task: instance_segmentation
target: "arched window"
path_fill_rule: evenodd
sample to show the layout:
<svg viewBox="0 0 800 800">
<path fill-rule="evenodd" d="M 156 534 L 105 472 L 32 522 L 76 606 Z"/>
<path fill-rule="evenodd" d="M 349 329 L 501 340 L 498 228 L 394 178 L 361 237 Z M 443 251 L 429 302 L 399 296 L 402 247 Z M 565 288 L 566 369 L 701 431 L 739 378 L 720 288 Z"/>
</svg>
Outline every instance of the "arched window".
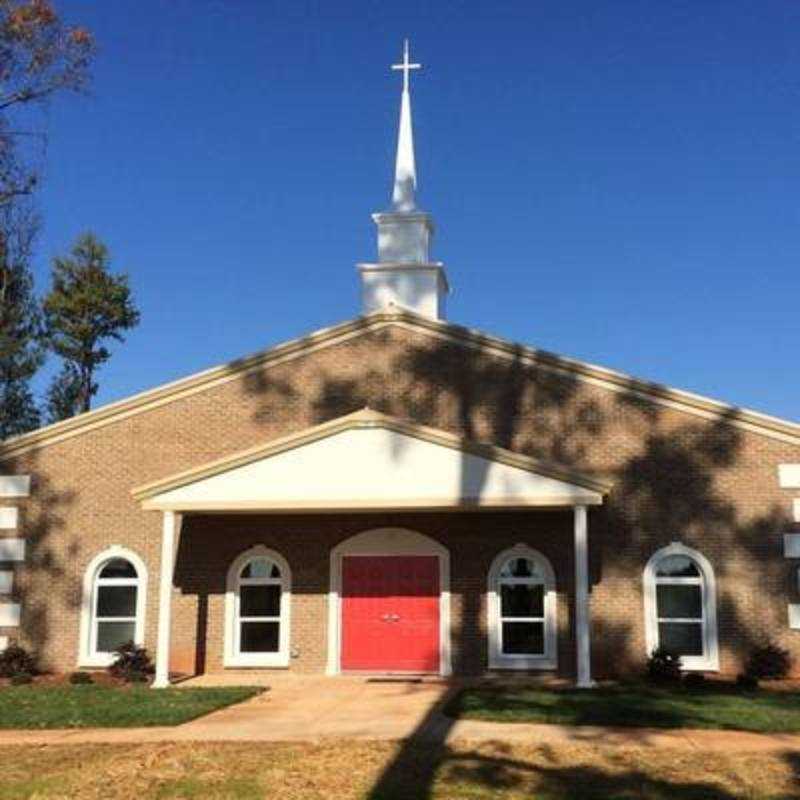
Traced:
<svg viewBox="0 0 800 800">
<path fill-rule="evenodd" d="M 80 663 L 89 666 L 105 666 L 112 662 L 119 647 L 129 641 L 141 644 L 144 638 L 144 616 L 146 597 L 146 567 L 137 555 L 121 548 L 112 548 L 97 556 L 88 567 L 84 579 L 84 597 L 83 602 Z"/>
<path fill-rule="evenodd" d="M 259 546 L 239 556 L 229 568 L 226 601 L 226 666 L 288 666 L 289 656 L 290 571 L 287 563 L 279 554 Z"/>
<path fill-rule="evenodd" d="M 675 543 L 656 552 L 646 566 L 644 576 L 646 637 L 648 652 L 662 648 L 681 656 L 683 667 L 688 670 L 718 670 L 718 656 L 715 581 L 712 566 L 700 553 L 682 545 Z"/>
<path fill-rule="evenodd" d="M 556 648 L 557 641 L 555 576 L 549 561 L 540 553 L 522 544 L 497 555 L 489 571 L 488 594 L 489 668 L 513 669 L 554 669 L 557 663 Z"/>
</svg>

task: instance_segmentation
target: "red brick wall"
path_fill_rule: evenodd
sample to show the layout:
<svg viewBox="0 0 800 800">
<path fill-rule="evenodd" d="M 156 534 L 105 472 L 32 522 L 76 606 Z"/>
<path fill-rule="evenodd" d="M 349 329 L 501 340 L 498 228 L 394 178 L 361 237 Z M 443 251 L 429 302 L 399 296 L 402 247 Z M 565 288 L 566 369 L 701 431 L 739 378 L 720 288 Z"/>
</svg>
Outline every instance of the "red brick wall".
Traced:
<svg viewBox="0 0 800 800">
<path fill-rule="evenodd" d="M 23 604 L 22 640 L 39 651 L 47 665 L 70 670 L 76 664 L 81 580 L 87 565 L 100 549 L 119 543 L 136 551 L 149 566 L 146 644 L 155 649 L 160 531 L 160 515 L 142 511 L 129 495 L 132 488 L 366 406 L 611 479 L 615 486 L 602 512 L 592 512 L 590 525 L 595 653 L 598 667 L 608 670 L 638 665 L 644 655 L 641 574 L 648 557 L 660 547 L 678 539 L 706 554 L 718 578 L 722 668 L 733 671 L 753 640 L 772 634 L 800 659 L 800 632 L 787 629 L 787 602 L 799 600 L 791 572 L 798 565 L 783 559 L 781 534 L 792 527 L 789 516 L 792 494 L 778 487 L 777 464 L 800 461 L 800 447 L 731 426 L 728 420 L 707 419 L 552 373 L 512 358 L 483 354 L 400 326 L 370 332 L 216 386 L 1 462 L 0 473 L 31 473 L 34 477 L 32 498 L 20 502 L 22 531 L 30 543 L 27 563 L 15 568 L 15 592 Z M 327 546 L 366 518 L 323 518 L 325 533 L 311 532 L 315 555 L 304 560 L 272 542 L 291 561 L 299 588 L 294 617 L 302 645 L 297 668 L 321 669 L 324 650 L 324 614 L 318 614 L 327 578 Z M 481 569 L 459 573 L 457 553 L 465 552 L 465 567 L 500 551 L 499 537 L 511 515 L 443 515 L 448 527 L 430 535 L 446 536 L 453 553 L 453 579 L 476 587 L 461 594 L 462 616 L 476 618 L 486 584 Z M 219 602 L 209 590 L 208 609 L 198 608 L 198 592 L 176 588 L 175 666 L 193 663 L 198 611 L 207 617 L 205 662 L 219 665 L 222 636 Z M 208 556 L 206 568 L 199 565 L 193 580 L 222 581 L 228 565 Z M 568 590 L 572 570 L 563 568 L 569 532 L 551 556 L 563 587 Z M 484 647 L 466 639 L 456 663 L 480 664 L 475 648 Z M 208 536 L 190 520 L 182 545 Z M 453 524 L 470 527 L 463 544 L 451 530 Z M 255 518 L 240 518 L 225 525 L 252 525 Z M 272 526 L 278 518 L 269 518 L 269 536 L 281 536 Z M 285 529 L 302 521 L 282 518 Z M 226 535 L 220 547 L 234 546 Z"/>
</svg>

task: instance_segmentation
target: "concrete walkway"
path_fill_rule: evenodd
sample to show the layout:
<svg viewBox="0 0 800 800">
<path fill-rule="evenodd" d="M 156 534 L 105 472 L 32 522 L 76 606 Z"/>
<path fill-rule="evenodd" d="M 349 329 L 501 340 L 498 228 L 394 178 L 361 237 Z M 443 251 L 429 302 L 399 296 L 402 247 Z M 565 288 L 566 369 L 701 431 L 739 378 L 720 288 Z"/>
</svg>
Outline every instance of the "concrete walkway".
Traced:
<svg viewBox="0 0 800 800">
<path fill-rule="evenodd" d="M 439 711 L 451 691 L 458 689 L 458 684 L 435 680 L 416 682 L 371 680 L 364 678 L 342 677 L 270 675 L 268 691 L 244 703 L 221 710 L 181 726 L 128 729 L 82 729 L 39 731 L 0 731 L 0 745 L 56 745 L 92 743 L 223 742 L 324 741 L 334 739 L 394 740 L 412 737 L 435 744 L 457 741 L 472 742 L 504 741 L 537 745 L 584 744 L 609 746 L 674 748 L 686 750 L 766 752 L 800 750 L 800 734 L 759 734 L 730 731 L 611 728 L 512 723 L 495 723 L 467 720 L 453 721 Z M 251 685 L 257 682 L 252 675 L 227 675 L 186 682 L 182 685 Z"/>
</svg>

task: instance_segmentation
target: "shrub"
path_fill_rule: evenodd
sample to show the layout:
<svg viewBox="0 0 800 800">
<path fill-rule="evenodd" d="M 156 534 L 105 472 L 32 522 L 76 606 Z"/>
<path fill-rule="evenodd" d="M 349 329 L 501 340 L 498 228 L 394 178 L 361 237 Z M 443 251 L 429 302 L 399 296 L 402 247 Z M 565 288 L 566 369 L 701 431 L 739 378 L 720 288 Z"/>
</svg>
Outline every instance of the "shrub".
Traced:
<svg viewBox="0 0 800 800">
<path fill-rule="evenodd" d="M 154 668 L 146 649 L 130 641 L 123 645 L 115 652 L 116 658 L 108 669 L 113 677 L 120 678 L 128 682 L 144 682 L 154 672 Z"/>
<path fill-rule="evenodd" d="M 746 674 L 759 680 L 764 679 L 779 679 L 787 677 L 792 665 L 792 661 L 789 652 L 770 641 L 755 647 L 751 650 L 745 669 Z"/>
<path fill-rule="evenodd" d="M 38 673 L 35 657 L 24 648 L 14 643 L 7 646 L 0 654 L 0 677 L 9 678 L 23 674 L 34 675 Z"/>
<path fill-rule="evenodd" d="M 666 683 L 679 682 L 681 678 L 681 674 L 682 664 L 680 656 L 662 648 L 657 648 L 652 652 L 647 664 L 647 675 L 650 680 L 656 683 Z"/>
<path fill-rule="evenodd" d="M 737 677 L 736 684 L 739 689 L 746 691 L 753 691 L 758 689 L 759 683 L 757 677 L 744 673 L 740 673 Z"/>
<path fill-rule="evenodd" d="M 69 683 L 73 685 L 86 685 L 95 683 L 91 673 L 81 671 L 77 671 L 70 674 L 69 679 Z"/>
<path fill-rule="evenodd" d="M 31 673 L 27 672 L 20 672 L 12 675 L 10 681 L 11 685 L 15 686 L 22 685 L 26 685 L 32 683 L 33 677 Z"/>
<path fill-rule="evenodd" d="M 702 689 L 706 685 L 707 680 L 704 674 L 692 672 L 685 675 L 683 679 L 683 684 L 687 689 L 694 690 Z"/>
</svg>

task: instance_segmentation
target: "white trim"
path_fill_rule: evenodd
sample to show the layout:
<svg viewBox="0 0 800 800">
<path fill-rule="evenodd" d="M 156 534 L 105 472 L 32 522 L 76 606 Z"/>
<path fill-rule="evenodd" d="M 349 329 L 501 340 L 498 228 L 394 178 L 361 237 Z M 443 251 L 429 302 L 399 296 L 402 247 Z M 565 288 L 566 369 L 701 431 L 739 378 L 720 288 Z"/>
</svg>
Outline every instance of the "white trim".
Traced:
<svg viewBox="0 0 800 800">
<path fill-rule="evenodd" d="M 417 555 L 438 557 L 439 563 L 440 593 L 439 615 L 440 619 L 439 674 L 446 677 L 452 674 L 451 653 L 450 600 L 450 554 L 446 547 L 428 536 L 412 530 L 401 528 L 379 528 L 365 531 L 348 538 L 332 549 L 330 555 L 330 588 L 328 598 L 328 653 L 326 673 L 332 675 L 341 673 L 341 607 L 342 565 L 344 557 L 354 555 L 370 556 Z"/>
<path fill-rule="evenodd" d="M 0 602 L 0 627 L 17 627 L 20 625 L 21 611 L 21 604 L 14 602 Z"/>
<path fill-rule="evenodd" d="M 787 533 L 783 535 L 784 547 L 784 554 L 785 558 L 800 558 L 800 533 Z"/>
<path fill-rule="evenodd" d="M 575 571 L 575 618 L 576 640 L 576 685 L 581 688 L 590 688 L 593 684 L 591 673 L 591 651 L 589 577 L 588 546 L 588 515 L 586 506 L 576 505 L 573 512 L 574 565 Z"/>
<path fill-rule="evenodd" d="M 148 575 L 145 563 L 141 557 L 133 551 L 117 544 L 97 554 L 88 565 L 84 572 L 81 603 L 78 666 L 85 667 L 108 667 L 114 660 L 113 654 L 95 652 L 93 643 L 95 638 L 94 611 L 96 596 L 96 579 L 101 568 L 111 559 L 118 558 L 130 561 L 137 573 L 137 592 L 135 638 L 137 644 L 144 644 L 145 619 Z"/>
<path fill-rule="evenodd" d="M 0 562 L 6 561 L 15 562 L 23 562 L 25 559 L 25 550 L 26 540 L 23 538 L 0 538 Z"/>
<path fill-rule="evenodd" d="M 800 522 L 800 499 L 793 499 L 793 518 L 795 522 Z"/>
<path fill-rule="evenodd" d="M 779 464 L 778 469 L 779 483 L 781 488 L 796 489 L 800 488 L 800 464 Z"/>
<path fill-rule="evenodd" d="M 13 570 L 2 570 L 0 573 L 0 594 L 5 595 L 11 594 L 13 587 L 13 582 L 14 574 Z"/>
<path fill-rule="evenodd" d="M 489 652 L 488 665 L 490 669 L 552 670 L 557 668 L 557 605 L 555 573 L 549 560 L 543 554 L 527 545 L 521 543 L 499 553 L 492 562 L 487 576 L 487 624 Z M 498 591 L 499 574 L 503 566 L 512 558 L 525 558 L 533 561 L 540 566 L 544 575 L 544 653 L 538 656 L 502 654 L 501 608 L 500 596 Z"/>
<path fill-rule="evenodd" d="M 800 630 L 800 603 L 788 604 L 788 609 L 789 625 L 790 629 Z"/>
<path fill-rule="evenodd" d="M 152 688 L 156 689 L 169 687 L 169 669 L 171 630 L 171 610 L 176 543 L 182 526 L 183 516 L 172 511 L 164 511 L 163 516 L 159 579 L 158 625 L 157 636 L 155 674 Z"/>
<path fill-rule="evenodd" d="M 0 529 L 7 530 L 15 530 L 18 526 L 18 509 L 15 507 L 0 507 Z"/>
<path fill-rule="evenodd" d="M 692 560 L 698 568 L 701 574 L 702 629 L 704 656 L 682 656 L 683 670 L 714 671 L 719 670 L 719 653 L 717 619 L 717 594 L 714 570 L 708 559 L 699 552 L 680 543 L 675 542 L 656 551 L 649 560 L 643 572 L 645 637 L 648 656 L 659 646 L 655 570 L 658 562 L 667 556 L 682 555 Z"/>
<path fill-rule="evenodd" d="M 6 650 L 9 644 L 9 637 L 7 636 L 0 636 L 0 652 Z"/>
<path fill-rule="evenodd" d="M 281 554 L 262 545 L 257 545 L 240 554 L 231 564 L 226 576 L 224 663 L 224 667 L 285 667 L 289 666 L 291 633 L 291 615 L 292 576 L 289 564 Z M 279 650 L 274 653 L 240 653 L 238 646 L 238 631 L 239 623 L 238 606 L 239 590 L 239 576 L 246 563 L 258 557 L 269 559 L 277 565 L 281 573 L 280 584 L 281 588 L 279 630 Z"/>
<path fill-rule="evenodd" d="M 0 498 L 20 498 L 29 496 L 31 479 L 29 475 L 0 475 Z"/>
</svg>

